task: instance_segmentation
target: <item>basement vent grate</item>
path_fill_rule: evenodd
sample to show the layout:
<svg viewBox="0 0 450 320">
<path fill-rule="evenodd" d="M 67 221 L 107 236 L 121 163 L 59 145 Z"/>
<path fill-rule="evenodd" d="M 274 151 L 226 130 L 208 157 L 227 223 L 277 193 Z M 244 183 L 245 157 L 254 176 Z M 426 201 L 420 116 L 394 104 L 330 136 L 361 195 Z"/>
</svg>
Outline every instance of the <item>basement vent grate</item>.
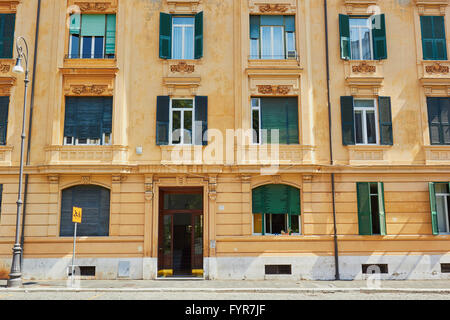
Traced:
<svg viewBox="0 0 450 320">
<path fill-rule="evenodd" d="M 386 264 L 362 264 L 362 273 L 365 274 L 387 274 L 388 272 L 388 265 Z"/>
<path fill-rule="evenodd" d="M 96 267 L 94 266 L 75 266 L 75 268 L 74 272 L 76 276 L 78 272 L 76 268 L 79 268 L 79 276 L 95 276 L 96 271 Z M 68 268 L 68 276 L 71 276 L 72 274 L 72 268 L 70 265 Z"/>
<path fill-rule="evenodd" d="M 441 273 L 450 273 L 450 263 L 441 263 Z"/>
<path fill-rule="evenodd" d="M 292 273 L 292 266 L 290 265 L 265 265 L 265 274 L 268 275 L 291 275 Z"/>
</svg>

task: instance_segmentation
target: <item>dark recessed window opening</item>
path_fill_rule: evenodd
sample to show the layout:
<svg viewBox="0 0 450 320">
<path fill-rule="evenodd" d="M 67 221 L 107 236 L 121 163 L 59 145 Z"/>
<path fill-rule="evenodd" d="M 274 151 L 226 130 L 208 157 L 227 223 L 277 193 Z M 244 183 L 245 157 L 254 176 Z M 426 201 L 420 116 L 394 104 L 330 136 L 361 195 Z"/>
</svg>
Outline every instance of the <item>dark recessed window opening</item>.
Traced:
<svg viewBox="0 0 450 320">
<path fill-rule="evenodd" d="M 95 276 L 96 271 L 96 267 L 94 266 L 79 266 L 79 276 Z M 71 276 L 72 274 L 72 268 L 70 265 L 68 268 L 68 276 Z M 78 271 L 76 268 L 78 267 L 75 267 L 74 272 L 76 276 Z"/>
<path fill-rule="evenodd" d="M 292 274 L 292 266 L 290 265 L 265 265 L 265 274 L 268 275 L 288 275 Z"/>
<path fill-rule="evenodd" d="M 387 274 L 388 272 L 388 265 L 386 264 L 362 264 L 362 273 L 365 274 L 377 274 L 375 273 Z"/>
<path fill-rule="evenodd" d="M 441 273 L 450 273 L 450 263 L 441 263 Z"/>
</svg>

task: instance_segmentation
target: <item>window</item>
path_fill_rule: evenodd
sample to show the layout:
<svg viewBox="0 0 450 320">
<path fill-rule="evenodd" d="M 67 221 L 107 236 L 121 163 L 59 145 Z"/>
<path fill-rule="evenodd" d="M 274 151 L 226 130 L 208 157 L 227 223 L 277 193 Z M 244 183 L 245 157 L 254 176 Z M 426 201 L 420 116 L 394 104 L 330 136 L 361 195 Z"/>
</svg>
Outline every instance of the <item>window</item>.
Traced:
<svg viewBox="0 0 450 320">
<path fill-rule="evenodd" d="M 94 59 L 115 58 L 115 44 L 116 22 L 116 14 L 110 14 L 106 15 L 98 14 L 73 14 L 71 17 L 70 31 L 69 52 L 68 58 L 73 59 Z"/>
<path fill-rule="evenodd" d="M 264 15 L 262 16 L 250 16 L 250 41 L 251 59 L 280 59 L 297 58 L 295 35 L 295 16 L 280 16 Z"/>
<path fill-rule="evenodd" d="M 386 227 L 384 201 L 384 188 L 383 183 L 369 183 L 366 182 L 362 183 L 357 183 L 357 193 L 358 215 L 359 235 L 386 235 Z"/>
<path fill-rule="evenodd" d="M 10 97 L 6 96 L 2 96 L 4 97 L 0 97 L 0 145 L 6 145 L 8 120 L 9 108 Z"/>
<path fill-rule="evenodd" d="M 253 226 L 253 234 L 258 235 L 280 234 L 284 232 L 292 234 L 300 234 L 300 193 L 299 189 L 286 185 L 266 185 L 253 189 L 252 196 Z"/>
<path fill-rule="evenodd" d="M 256 144 L 299 144 L 298 109 L 298 98 L 251 98 L 251 105 L 253 137 L 253 143 Z M 278 132 L 278 137 L 276 136 L 276 132 Z"/>
<path fill-rule="evenodd" d="M 392 115 L 391 110 L 391 101 L 390 97 L 380 97 L 377 99 L 356 99 L 350 95 L 346 97 L 341 97 L 341 112 L 343 145 L 353 145 L 357 144 L 372 145 L 393 145 Z"/>
<path fill-rule="evenodd" d="M 341 51 L 341 59 L 348 60 L 376 60 L 387 59 L 386 23 L 384 14 L 367 17 L 356 17 L 340 14 L 339 17 L 340 39 Z"/>
<path fill-rule="evenodd" d="M 203 11 L 195 15 L 173 15 L 164 13 L 160 13 L 160 58 L 165 59 L 199 59 L 203 57 Z"/>
<path fill-rule="evenodd" d="M 0 59 L 9 59 L 13 58 L 13 46 L 14 42 L 15 24 L 15 14 L 0 14 Z"/>
<path fill-rule="evenodd" d="M 376 103 L 374 99 L 365 100 L 359 99 L 355 99 L 354 102 L 355 131 L 356 144 L 378 144 L 378 125 L 376 107 Z"/>
<path fill-rule="evenodd" d="M 77 226 L 77 236 L 85 236 L 100 237 L 109 235 L 110 207 L 110 191 L 102 187 L 91 185 L 83 185 L 69 188 L 62 191 L 62 202 L 61 211 L 60 234 L 61 237 L 70 237 L 74 235 L 74 225 L 72 221 L 72 215 L 73 207 L 83 208 L 82 223 Z"/>
<path fill-rule="evenodd" d="M 427 97 L 428 116 L 430 137 L 430 143 L 433 145 L 450 145 L 450 98 L 446 97 Z"/>
<path fill-rule="evenodd" d="M 447 60 L 447 44 L 445 32 L 445 27 L 444 16 L 420 16 L 422 36 L 422 40 L 423 60 Z"/>
<path fill-rule="evenodd" d="M 430 183 L 429 187 L 430 191 L 430 199 L 432 219 L 432 226 L 433 234 L 450 234 L 450 183 Z"/>
<path fill-rule="evenodd" d="M 112 97 L 66 97 L 65 121 L 64 128 L 64 145 L 110 145 L 112 142 Z"/>
<path fill-rule="evenodd" d="M 188 99 L 176 98 L 172 99 L 168 96 L 159 96 L 157 99 L 157 108 L 156 141 L 157 145 L 206 145 L 208 141 L 207 133 L 208 123 L 207 125 L 208 107 L 208 98 L 204 96 L 198 96 L 193 99 Z"/>
<path fill-rule="evenodd" d="M 2 211 L 1 208 L 2 210 L 2 205 L 3 189 L 3 184 L 0 184 L 0 220 L 1 218 Z"/>
<path fill-rule="evenodd" d="M 372 23 L 371 19 L 365 18 L 349 18 L 350 28 L 351 55 L 351 60 L 373 60 L 372 32 L 371 31 L 372 27 Z"/>
</svg>

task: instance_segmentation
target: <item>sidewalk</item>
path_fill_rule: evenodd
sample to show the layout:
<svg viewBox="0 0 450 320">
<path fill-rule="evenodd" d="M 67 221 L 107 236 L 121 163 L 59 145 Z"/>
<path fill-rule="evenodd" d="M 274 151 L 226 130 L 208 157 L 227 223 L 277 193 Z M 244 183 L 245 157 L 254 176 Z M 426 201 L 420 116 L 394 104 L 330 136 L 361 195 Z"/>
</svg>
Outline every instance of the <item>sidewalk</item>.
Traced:
<svg viewBox="0 0 450 320">
<path fill-rule="evenodd" d="M 89 292 L 128 292 L 132 291 L 147 292 L 217 292 L 229 293 L 233 292 L 250 293 L 284 293 L 345 292 L 358 291 L 362 292 L 405 293 L 433 293 L 450 294 L 450 280 L 380 280 L 378 286 L 376 281 L 357 280 L 349 281 L 308 281 L 274 280 L 255 281 L 249 280 L 194 280 L 190 279 L 184 280 L 170 280 L 163 279 L 159 280 L 82 280 L 72 289 L 65 280 L 59 281 L 40 281 L 24 280 L 22 288 L 6 288 L 7 280 L 0 280 L 0 293 L 21 291 L 32 292 L 61 292 L 66 291 Z"/>
</svg>

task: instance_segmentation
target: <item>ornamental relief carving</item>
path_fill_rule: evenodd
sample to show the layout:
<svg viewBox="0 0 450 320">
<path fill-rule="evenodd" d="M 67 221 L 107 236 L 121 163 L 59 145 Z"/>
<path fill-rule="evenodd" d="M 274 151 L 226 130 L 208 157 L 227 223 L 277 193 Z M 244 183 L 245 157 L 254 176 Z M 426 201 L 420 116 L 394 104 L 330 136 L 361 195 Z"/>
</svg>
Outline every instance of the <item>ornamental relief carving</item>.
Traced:
<svg viewBox="0 0 450 320">
<path fill-rule="evenodd" d="M 105 93 L 107 91 L 108 87 L 107 85 L 72 85 L 71 88 L 71 92 L 76 95 L 101 95 Z"/>
<path fill-rule="evenodd" d="M 90 0 L 68 0 L 68 7 L 73 9 L 73 7 L 78 7 L 81 13 L 115 13 L 117 8 L 117 0 L 102 1 Z"/>
<path fill-rule="evenodd" d="M 358 65 L 356 65 L 352 66 L 352 72 L 357 73 L 375 73 L 376 71 L 376 67 L 377 66 L 368 64 L 365 60 Z"/>
<path fill-rule="evenodd" d="M 432 74 L 439 73 L 446 74 L 450 72 L 450 70 L 449 66 L 441 65 L 441 64 L 437 62 L 432 65 L 425 66 L 425 71 L 428 73 Z"/>
<path fill-rule="evenodd" d="M 298 12 L 296 12 L 297 4 L 297 0 L 248 0 L 248 4 L 250 13 L 255 14 L 294 14 Z"/>
<path fill-rule="evenodd" d="M 266 4 L 264 5 L 260 5 L 259 7 L 259 11 L 262 13 L 284 13 L 288 11 L 289 9 L 290 8 L 286 5 L 276 4 Z"/>
<path fill-rule="evenodd" d="M 11 68 L 11 65 L 9 64 L 4 63 L 0 63 L 0 72 L 5 73 L 6 73 L 10 72 Z"/>
<path fill-rule="evenodd" d="M 176 73 L 174 72 L 183 73 L 193 73 L 195 70 L 195 65 L 190 65 L 183 61 L 180 61 L 178 64 L 170 66 L 170 71 Z"/>
<path fill-rule="evenodd" d="M 281 95 L 285 95 L 289 94 L 293 87 L 294 86 L 286 85 L 257 85 L 258 91 L 258 93 L 263 94 Z"/>
</svg>

